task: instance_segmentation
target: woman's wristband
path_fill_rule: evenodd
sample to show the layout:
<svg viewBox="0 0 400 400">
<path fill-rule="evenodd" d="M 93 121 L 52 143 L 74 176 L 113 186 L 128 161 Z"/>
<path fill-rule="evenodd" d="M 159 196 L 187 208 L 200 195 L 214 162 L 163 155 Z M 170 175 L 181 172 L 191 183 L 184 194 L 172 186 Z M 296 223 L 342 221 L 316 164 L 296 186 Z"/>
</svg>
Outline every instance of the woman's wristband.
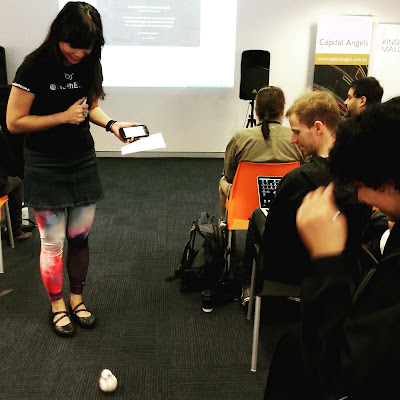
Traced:
<svg viewBox="0 0 400 400">
<path fill-rule="evenodd" d="M 106 125 L 105 129 L 107 132 L 111 131 L 111 127 L 118 121 L 112 120 L 110 120 Z"/>
</svg>

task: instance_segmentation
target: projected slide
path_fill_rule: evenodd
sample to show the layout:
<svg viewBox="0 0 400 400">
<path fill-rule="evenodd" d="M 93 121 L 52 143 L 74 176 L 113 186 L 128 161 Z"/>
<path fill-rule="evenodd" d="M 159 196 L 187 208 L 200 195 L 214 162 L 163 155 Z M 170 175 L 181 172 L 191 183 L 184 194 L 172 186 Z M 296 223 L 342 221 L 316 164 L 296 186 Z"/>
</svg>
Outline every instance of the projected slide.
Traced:
<svg viewBox="0 0 400 400">
<path fill-rule="evenodd" d="M 108 1 L 110 0 L 97 0 L 97 8 L 102 16 L 103 26 L 105 32 L 107 32 L 107 44 L 112 45 L 157 46 L 192 46 L 196 47 L 200 46 L 200 10 L 201 0 L 187 0 L 183 2 L 179 0 L 143 0 L 140 2 L 132 2 L 132 0 Z"/>
<path fill-rule="evenodd" d="M 104 33 L 106 44 L 103 49 L 102 59 L 104 86 L 141 87 L 234 87 L 234 81 L 236 24 L 237 0 L 88 0 L 88 2 L 98 9 L 102 17 Z M 60 8 L 65 5 L 66 0 L 59 0 Z"/>
</svg>

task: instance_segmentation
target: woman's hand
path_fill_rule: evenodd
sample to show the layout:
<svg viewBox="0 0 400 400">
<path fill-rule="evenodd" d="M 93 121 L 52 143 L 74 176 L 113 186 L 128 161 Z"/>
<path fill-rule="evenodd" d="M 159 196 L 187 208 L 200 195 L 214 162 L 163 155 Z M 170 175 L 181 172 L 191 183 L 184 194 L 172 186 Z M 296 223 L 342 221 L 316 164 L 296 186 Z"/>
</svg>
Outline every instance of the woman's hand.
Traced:
<svg viewBox="0 0 400 400">
<path fill-rule="evenodd" d="M 91 108 L 89 111 L 90 122 L 91 122 L 97 125 L 105 128 L 108 122 L 112 121 L 110 117 L 99 107 L 97 98 L 94 98 L 92 102 Z M 111 126 L 110 130 L 118 139 L 124 143 L 131 143 L 139 138 L 132 138 L 124 139 L 119 132 L 120 128 L 122 128 L 141 125 L 136 122 L 127 122 L 115 121 Z"/>
<path fill-rule="evenodd" d="M 125 139 L 120 135 L 119 129 L 122 128 L 136 126 L 140 125 L 139 123 L 135 122 L 123 122 L 117 121 L 112 125 L 111 130 L 118 139 L 125 143 L 130 143 L 140 139 L 141 138 L 135 138 L 133 137 Z"/>
<path fill-rule="evenodd" d="M 339 212 L 334 200 L 333 191 L 334 186 L 332 182 L 326 187 L 320 187 L 314 191 L 307 194 L 297 212 L 296 221 L 299 235 L 312 258 L 322 257 L 340 254 L 344 250 L 347 238 L 347 221 L 345 216 Z"/>
<path fill-rule="evenodd" d="M 65 119 L 65 123 L 71 124 L 78 125 L 84 121 L 87 118 L 88 114 L 88 105 L 85 97 L 83 97 L 69 107 L 64 113 Z"/>
<path fill-rule="evenodd" d="M 7 110 L 7 126 L 11 133 L 23 133 L 43 131 L 66 123 L 79 125 L 87 117 L 88 107 L 85 101 L 85 97 L 82 98 L 68 108 L 67 110 L 53 114 L 45 115 L 31 115 L 30 111 L 35 98 L 35 94 L 19 88 L 12 86 L 9 98 Z"/>
</svg>

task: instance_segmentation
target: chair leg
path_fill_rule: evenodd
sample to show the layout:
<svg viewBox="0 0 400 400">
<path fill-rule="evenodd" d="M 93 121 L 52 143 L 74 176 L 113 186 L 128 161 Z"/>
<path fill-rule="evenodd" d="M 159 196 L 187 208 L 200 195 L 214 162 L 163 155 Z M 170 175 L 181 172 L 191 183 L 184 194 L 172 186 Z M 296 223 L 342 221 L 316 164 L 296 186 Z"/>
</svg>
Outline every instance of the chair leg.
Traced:
<svg viewBox="0 0 400 400">
<path fill-rule="evenodd" d="M 4 273 L 3 259 L 2 248 L 2 241 L 0 236 L 0 273 Z"/>
<path fill-rule="evenodd" d="M 260 296 L 256 296 L 255 307 L 254 319 L 253 338 L 252 350 L 251 365 L 251 370 L 252 372 L 256 372 L 257 366 L 258 346 L 259 342 L 259 330 L 260 322 L 261 302 L 261 298 Z"/>
<path fill-rule="evenodd" d="M 6 219 L 7 225 L 7 229 L 9 236 L 10 247 L 13 248 L 15 247 L 14 241 L 10 214 L 8 202 L 7 202 L 3 205 L 5 205 Z"/>
<path fill-rule="evenodd" d="M 228 230 L 228 236 L 227 253 L 226 257 L 227 259 L 227 269 L 228 273 L 230 271 L 231 263 L 232 244 L 232 231 L 230 230 Z"/>
<path fill-rule="evenodd" d="M 251 320 L 252 315 L 254 306 L 255 284 L 256 278 L 256 271 L 257 267 L 255 258 L 254 260 L 253 258 L 252 272 L 251 276 L 250 295 L 248 306 L 247 319 Z"/>
</svg>

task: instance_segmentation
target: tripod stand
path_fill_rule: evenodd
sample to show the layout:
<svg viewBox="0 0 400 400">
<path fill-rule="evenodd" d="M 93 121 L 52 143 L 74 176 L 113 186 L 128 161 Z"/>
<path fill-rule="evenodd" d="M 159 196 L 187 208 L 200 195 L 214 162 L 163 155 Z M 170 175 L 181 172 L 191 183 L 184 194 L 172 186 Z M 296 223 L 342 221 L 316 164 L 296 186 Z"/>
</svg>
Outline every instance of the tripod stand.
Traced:
<svg viewBox="0 0 400 400">
<path fill-rule="evenodd" d="M 256 121 L 254 117 L 254 100 L 251 100 L 250 103 L 251 109 L 247 123 L 246 128 L 255 126 L 256 125 Z"/>
</svg>

